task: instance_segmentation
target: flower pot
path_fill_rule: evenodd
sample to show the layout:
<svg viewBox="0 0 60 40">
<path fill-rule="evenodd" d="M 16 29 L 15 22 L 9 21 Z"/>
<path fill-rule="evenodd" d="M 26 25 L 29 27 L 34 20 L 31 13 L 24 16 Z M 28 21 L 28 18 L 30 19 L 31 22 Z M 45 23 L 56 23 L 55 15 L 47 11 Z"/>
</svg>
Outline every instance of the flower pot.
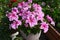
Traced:
<svg viewBox="0 0 60 40">
<path fill-rule="evenodd" d="M 39 40 L 41 34 L 41 30 L 40 32 L 35 34 L 31 33 L 27 36 L 26 35 L 23 31 L 20 31 L 20 32 L 24 39 L 29 40 Z"/>
<path fill-rule="evenodd" d="M 60 40 L 60 34 L 55 28 L 50 25 L 49 30 L 46 34 L 47 37 L 51 40 Z"/>
<path fill-rule="evenodd" d="M 41 30 L 39 33 L 34 34 L 30 33 L 27 37 L 26 34 L 22 31 L 20 30 L 20 33 L 25 40 L 39 40 L 41 34 Z M 19 32 L 16 32 L 11 35 L 12 40 L 14 40 L 19 33 Z"/>
</svg>

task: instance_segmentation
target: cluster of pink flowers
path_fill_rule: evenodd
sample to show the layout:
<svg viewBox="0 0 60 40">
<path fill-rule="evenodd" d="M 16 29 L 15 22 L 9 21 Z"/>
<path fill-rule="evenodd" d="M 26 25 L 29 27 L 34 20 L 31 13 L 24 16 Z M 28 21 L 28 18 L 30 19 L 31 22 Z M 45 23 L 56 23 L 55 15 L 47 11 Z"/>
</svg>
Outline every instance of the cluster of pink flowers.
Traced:
<svg viewBox="0 0 60 40">
<path fill-rule="evenodd" d="M 49 27 L 48 22 L 47 24 L 44 20 L 44 14 L 42 10 L 42 8 L 39 4 L 33 3 L 32 5 L 32 0 L 28 0 L 28 2 L 23 2 L 25 1 L 18 3 L 18 6 L 13 8 L 12 8 L 11 12 L 10 12 L 7 14 L 5 15 L 10 19 L 8 20 L 12 22 L 10 25 L 11 28 L 13 29 L 17 29 L 19 25 L 20 26 L 21 26 L 23 21 L 26 23 L 24 24 L 27 28 L 28 26 L 28 24 L 31 28 L 34 27 L 36 25 L 38 25 L 38 21 L 42 21 L 41 22 L 40 26 L 41 25 L 39 28 L 44 30 L 44 34 L 45 33 L 47 32 Z M 55 25 L 53 20 L 52 19 L 52 18 L 47 15 L 47 19 L 52 23 L 50 24 L 54 24 Z M 21 18 L 21 19 L 18 18 L 22 17 Z"/>
</svg>

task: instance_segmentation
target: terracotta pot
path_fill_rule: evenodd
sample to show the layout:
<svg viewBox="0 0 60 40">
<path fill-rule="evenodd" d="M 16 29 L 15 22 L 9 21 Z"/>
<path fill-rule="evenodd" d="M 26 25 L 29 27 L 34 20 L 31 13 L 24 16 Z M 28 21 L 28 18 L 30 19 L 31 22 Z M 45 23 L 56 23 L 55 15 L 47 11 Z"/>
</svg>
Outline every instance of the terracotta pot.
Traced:
<svg viewBox="0 0 60 40">
<path fill-rule="evenodd" d="M 47 37 L 51 40 L 60 40 L 60 34 L 55 28 L 50 25 L 49 30 L 46 34 Z"/>
</svg>

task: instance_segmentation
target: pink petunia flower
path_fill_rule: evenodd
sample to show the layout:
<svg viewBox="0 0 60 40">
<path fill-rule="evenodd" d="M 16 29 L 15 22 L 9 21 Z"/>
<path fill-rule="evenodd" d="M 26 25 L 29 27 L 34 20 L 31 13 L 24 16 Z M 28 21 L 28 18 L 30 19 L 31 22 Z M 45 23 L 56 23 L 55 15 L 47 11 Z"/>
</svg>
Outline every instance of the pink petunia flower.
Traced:
<svg viewBox="0 0 60 40">
<path fill-rule="evenodd" d="M 32 5 L 34 9 L 34 11 L 40 12 L 41 10 L 42 12 L 42 7 L 40 5 L 33 3 L 33 5 Z"/>
<path fill-rule="evenodd" d="M 28 3 L 32 3 L 32 0 L 28 0 Z"/>
<path fill-rule="evenodd" d="M 20 8 L 24 10 L 29 10 L 27 9 L 32 7 L 27 3 L 29 2 L 26 2 L 22 1 L 24 2 L 18 3 L 18 8 Z"/>
<path fill-rule="evenodd" d="M 9 26 L 13 29 L 17 29 L 19 25 L 21 25 L 22 24 L 20 20 L 15 20 L 17 21 L 13 21 L 13 23 Z"/>
<path fill-rule="evenodd" d="M 46 16 L 48 20 L 49 22 L 50 20 L 50 22 L 54 20 L 48 15 Z"/>
<path fill-rule="evenodd" d="M 16 7 L 12 8 L 12 12 L 15 12 L 16 14 L 19 13 L 18 9 L 19 8 Z"/>
<path fill-rule="evenodd" d="M 17 20 L 18 19 L 18 15 L 14 13 L 9 13 L 5 15 L 9 18 L 9 21 Z"/>
<path fill-rule="evenodd" d="M 27 11 L 30 7 L 31 9 L 31 5 L 27 4 L 29 3 L 27 2 L 26 1 L 22 9 L 25 11 Z"/>
<path fill-rule="evenodd" d="M 43 23 L 44 18 L 44 14 L 41 10 L 41 12 L 37 14 L 37 20 L 41 20 Z"/>
<path fill-rule="evenodd" d="M 28 16 L 32 15 L 31 14 L 31 12 L 29 11 L 25 11 L 27 12 L 22 13 L 22 20 L 26 20 Z"/>
<path fill-rule="evenodd" d="M 51 22 L 52 25 L 55 26 L 55 23 L 52 18 L 48 15 L 46 16 L 49 22 Z"/>
<path fill-rule="evenodd" d="M 27 17 L 26 23 L 29 23 L 30 27 L 35 27 L 33 26 L 37 25 L 37 21 L 35 17 L 33 16 L 35 15 L 30 15 L 32 16 Z"/>
<path fill-rule="evenodd" d="M 41 29 L 45 30 L 44 31 L 45 34 L 47 32 L 49 27 L 47 23 L 46 22 L 42 22 L 40 28 Z"/>
<path fill-rule="evenodd" d="M 19 3 L 18 4 L 18 8 L 22 8 L 25 2 L 24 1 Z"/>
</svg>

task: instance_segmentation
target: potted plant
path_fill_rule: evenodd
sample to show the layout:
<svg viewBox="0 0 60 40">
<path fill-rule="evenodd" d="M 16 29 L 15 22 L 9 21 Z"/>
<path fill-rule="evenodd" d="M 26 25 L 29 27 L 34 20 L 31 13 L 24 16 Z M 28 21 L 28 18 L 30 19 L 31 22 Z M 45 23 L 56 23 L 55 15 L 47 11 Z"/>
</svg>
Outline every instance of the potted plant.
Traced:
<svg viewBox="0 0 60 40">
<path fill-rule="evenodd" d="M 28 0 L 26 1 L 22 1 L 17 3 L 17 5 L 12 7 L 7 11 L 5 17 L 6 17 L 6 21 L 8 22 L 4 22 L 7 24 L 4 26 L 8 26 L 12 34 L 11 33 L 12 40 L 14 40 L 15 39 L 18 34 L 19 36 L 19 32 L 23 37 L 24 39 L 29 40 L 39 40 L 39 38 L 41 34 L 41 31 L 42 29 L 45 34 L 48 30 L 49 28 L 49 26 L 51 23 L 54 27 L 55 25 L 55 23 L 52 18 L 48 15 L 46 16 L 42 10 L 42 8 L 39 4 L 35 3 L 32 2 L 32 0 Z M 13 4 L 9 5 L 10 6 Z M 14 2 L 16 2 L 15 0 Z M 12 1 L 12 3 L 13 3 L 13 2 Z M 50 21 L 50 24 L 49 23 Z"/>
</svg>

